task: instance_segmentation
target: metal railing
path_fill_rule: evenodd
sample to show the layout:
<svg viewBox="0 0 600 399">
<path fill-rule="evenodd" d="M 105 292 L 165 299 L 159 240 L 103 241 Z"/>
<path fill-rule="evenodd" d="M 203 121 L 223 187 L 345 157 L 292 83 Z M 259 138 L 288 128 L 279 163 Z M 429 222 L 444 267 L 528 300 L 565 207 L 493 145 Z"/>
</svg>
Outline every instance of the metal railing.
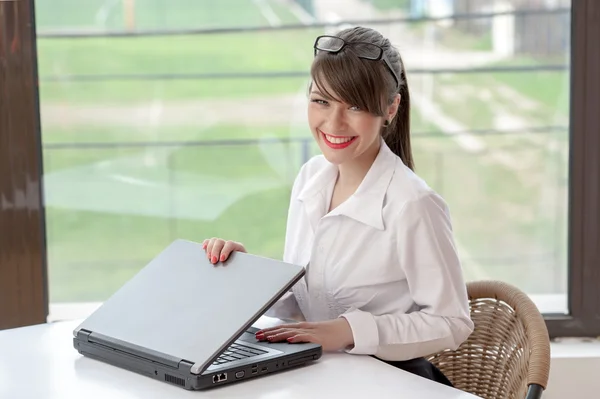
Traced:
<svg viewBox="0 0 600 399">
<path fill-rule="evenodd" d="M 40 82 L 58 82 L 62 83 L 71 82 L 95 82 L 118 81 L 155 81 L 180 80 L 251 79 L 308 78 L 310 73 L 302 71 L 279 71 L 281 72 L 219 73 L 215 72 L 211 73 L 154 73 L 146 74 L 142 73 L 132 74 L 65 74 L 44 76 L 40 78 Z M 411 75 L 421 75 L 425 74 L 430 75 L 455 73 L 464 74 L 501 73 L 508 73 L 523 72 L 527 73 L 536 72 L 549 72 L 564 71 L 569 69 L 568 64 L 546 64 L 533 66 L 529 65 L 501 66 L 464 68 L 441 68 L 435 69 L 415 68 L 406 72 Z"/>
<path fill-rule="evenodd" d="M 111 30 L 95 31 L 73 30 L 41 31 L 37 33 L 37 38 L 68 39 L 107 38 L 166 36 L 201 35 L 258 32 L 270 32 L 292 30 L 334 28 L 346 25 L 368 25 L 372 26 L 403 23 L 410 24 L 430 22 L 437 22 L 451 20 L 457 21 L 461 20 L 486 19 L 501 16 L 519 16 L 566 15 L 570 14 L 570 8 L 563 7 L 544 9 L 524 9 L 501 12 L 471 13 L 459 13 L 445 16 L 433 17 L 403 17 L 330 21 L 309 23 L 287 24 L 275 26 L 248 26 L 204 28 L 170 29 Z"/>
</svg>

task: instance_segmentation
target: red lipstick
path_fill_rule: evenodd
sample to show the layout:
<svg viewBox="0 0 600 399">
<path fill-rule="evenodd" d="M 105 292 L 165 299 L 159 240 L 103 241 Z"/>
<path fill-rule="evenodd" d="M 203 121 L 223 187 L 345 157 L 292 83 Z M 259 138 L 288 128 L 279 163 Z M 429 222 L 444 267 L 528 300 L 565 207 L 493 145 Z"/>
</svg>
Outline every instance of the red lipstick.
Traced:
<svg viewBox="0 0 600 399">
<path fill-rule="evenodd" d="M 326 144 L 329 147 L 333 149 L 342 149 L 346 148 L 352 144 L 358 136 L 338 136 L 326 134 L 323 132 L 319 130 L 322 136 L 323 140 Z M 330 142 L 327 138 L 327 136 L 331 137 L 335 139 L 346 139 L 350 138 L 350 140 L 344 142 L 338 143 Z"/>
</svg>

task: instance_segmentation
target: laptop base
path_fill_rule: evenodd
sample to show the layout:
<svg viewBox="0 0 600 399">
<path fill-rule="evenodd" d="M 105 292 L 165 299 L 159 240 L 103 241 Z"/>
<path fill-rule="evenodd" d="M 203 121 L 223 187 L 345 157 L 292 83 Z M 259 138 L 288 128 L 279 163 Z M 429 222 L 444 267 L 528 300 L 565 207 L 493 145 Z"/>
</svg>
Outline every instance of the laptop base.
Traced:
<svg viewBox="0 0 600 399">
<path fill-rule="evenodd" d="M 184 360 L 179 363 L 179 368 L 153 361 L 122 351 L 113 349 L 103 345 L 74 338 L 73 341 L 75 349 L 84 356 L 97 360 L 149 377 L 178 386 L 187 390 L 203 390 L 231 383 L 245 380 L 301 366 L 313 361 L 317 360 L 321 357 L 322 351 L 320 347 L 313 350 L 299 351 L 296 356 L 292 354 L 287 354 L 259 360 L 255 363 L 244 364 L 234 368 L 214 371 L 197 375 L 190 372 L 192 364 Z"/>
</svg>

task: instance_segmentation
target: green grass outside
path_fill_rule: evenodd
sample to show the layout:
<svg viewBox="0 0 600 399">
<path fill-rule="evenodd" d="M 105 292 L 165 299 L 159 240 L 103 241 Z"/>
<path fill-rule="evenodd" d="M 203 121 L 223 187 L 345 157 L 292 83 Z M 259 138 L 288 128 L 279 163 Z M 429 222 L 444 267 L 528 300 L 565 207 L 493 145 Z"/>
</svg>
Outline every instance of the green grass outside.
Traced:
<svg viewBox="0 0 600 399">
<path fill-rule="evenodd" d="M 243 241 L 252 252 L 276 258 L 281 258 L 290 183 L 302 161 L 300 145 L 268 145 L 262 150 L 256 146 L 208 147 L 181 147 L 169 152 L 169 163 L 147 168 L 142 167 L 144 155 L 153 154 L 159 157 L 166 150 L 156 149 L 71 150 L 46 150 L 45 167 L 47 173 L 128 157 L 136 160 L 118 170 L 124 175 L 164 181 L 167 171 L 199 174 L 198 181 L 217 182 L 221 179 L 259 177 L 282 180 L 280 186 L 252 194 L 234 203 L 213 222 L 182 218 L 156 217 L 75 210 L 49 206 L 47 212 L 48 237 L 53 301 L 83 300 L 101 300 L 109 295 L 173 239 L 179 237 L 197 240 L 213 235 Z M 560 239 L 565 226 L 556 226 L 555 214 L 538 214 L 537 209 L 544 200 L 542 185 L 527 186 L 519 178 L 518 174 L 487 161 L 487 154 L 466 155 L 453 139 L 445 136 L 430 138 L 415 136 L 413 141 L 418 173 L 443 195 L 450 205 L 458 240 L 471 257 L 491 259 L 492 263 L 481 265 L 490 276 L 517 282 L 524 266 L 492 261 L 510 254 L 545 253 L 565 250 L 554 246 L 564 243 Z M 180 129 L 162 132 L 161 137 L 169 136 L 171 140 L 208 140 L 216 135 L 222 138 L 261 137 L 265 132 L 238 126 L 219 126 L 196 134 L 192 130 Z M 75 132 L 50 132 L 47 136 L 58 142 L 70 139 Z M 531 291 L 544 289 L 545 281 L 533 278 L 529 287 Z M 286 138 L 289 133 L 285 127 L 271 129 L 270 135 Z M 548 165 L 537 163 L 526 173 L 533 174 Z M 103 135 L 107 141 L 120 136 L 122 130 Z M 431 126 L 418 126 L 420 119 L 416 117 L 417 130 L 433 131 Z M 208 185 L 205 192 L 212 192 L 216 188 Z M 311 144 L 311 155 L 318 152 Z M 199 200 L 197 207 L 208 206 Z M 91 136 L 102 136 L 99 131 Z M 270 160 L 266 153 L 276 157 Z M 536 151 L 532 148 L 521 151 Z"/>
<path fill-rule="evenodd" d="M 528 73 L 499 73 L 492 76 L 496 81 L 508 85 L 523 95 L 542 104 L 546 107 L 545 114 L 538 114 L 534 116 L 547 117 L 553 113 L 559 118 L 568 119 L 570 107 L 569 99 L 570 87 L 570 71 L 552 71 Z"/>
<path fill-rule="evenodd" d="M 496 278 L 507 280 L 524 287 L 530 292 L 542 292 L 553 284 L 540 278 L 549 268 L 548 262 L 558 264 L 564 263 L 567 249 L 566 226 L 568 167 L 568 130 L 558 132 L 482 135 L 475 138 L 485 145 L 486 151 L 481 154 L 472 154 L 465 150 L 453 151 L 444 145 L 451 138 L 431 140 L 429 148 L 439 148 L 444 160 L 438 161 L 439 169 L 443 171 L 435 180 L 445 183 L 439 189 L 453 207 L 457 237 L 471 255 L 490 260 L 483 263 L 485 270 Z M 528 126 L 568 125 L 568 71 L 549 72 L 440 75 L 434 79 L 433 100 L 445 114 L 450 115 L 468 129 L 511 128 L 497 125 L 496 118 L 504 115 Z M 461 189 L 447 191 L 455 176 L 460 176 Z M 521 259 L 523 263 L 516 265 L 496 260 L 504 257 Z M 560 270 L 556 281 L 560 281 L 566 270 Z M 541 263 L 538 258 L 555 259 Z M 514 60 L 523 64 L 527 60 Z M 524 271 L 529 277 L 522 277 Z"/>
<path fill-rule="evenodd" d="M 135 7 L 135 29 L 141 29 L 221 28 L 236 26 L 268 26 L 268 21 L 258 8 L 251 0 L 220 0 L 216 1 L 196 0 L 131 0 Z M 36 0 L 36 17 L 38 30 L 42 31 L 46 30 L 50 31 L 79 28 L 102 30 L 118 30 L 126 28 L 124 11 L 126 0 Z M 264 0 L 267 4 L 271 6 L 283 22 L 289 22 L 291 18 L 288 11 L 279 6 L 275 0 Z"/>
<path fill-rule="evenodd" d="M 173 173 L 176 194 L 185 182 L 177 180 L 180 173 L 197 177 L 203 185 L 200 194 L 218 202 L 219 182 L 234 178 L 281 181 L 279 185 L 256 191 L 231 204 L 215 221 L 149 216 L 62 208 L 50 205 L 47 210 L 51 302 L 104 300 L 175 237 L 199 240 L 212 235 L 243 241 L 251 252 L 281 258 L 290 182 L 301 162 L 301 146 L 277 144 L 260 146 L 206 147 L 185 147 L 166 149 L 45 150 L 44 157 L 46 174 L 87 167 L 92 173 L 106 161 L 119 162 L 121 174 L 163 183 Z M 42 111 L 46 103 L 120 104 L 158 99 L 162 101 L 222 98 L 251 98 L 272 94 L 296 93 L 307 81 L 302 79 L 156 81 L 75 83 L 71 82 L 46 82 L 43 78 L 64 74 L 94 74 L 256 72 L 284 70 L 308 71 L 316 31 L 310 31 L 146 38 L 39 40 Z M 528 169 L 515 171 L 491 161 L 489 153 L 468 154 L 452 138 L 441 135 L 435 138 L 416 137 L 413 141 L 418 173 L 446 198 L 451 208 L 458 240 L 471 257 L 491 259 L 480 265 L 489 276 L 516 283 L 531 292 L 547 290 L 550 283 L 540 277 L 550 266 L 548 262 L 525 268 L 526 258 L 518 265 L 493 260 L 510 255 L 556 252 L 559 260 L 565 255 L 566 237 L 561 206 L 545 205 L 548 191 L 554 196 L 564 193 L 564 188 L 546 188 L 564 173 L 564 159 L 523 138 L 485 137 L 486 144 L 493 149 L 512 144 L 511 155 L 532 159 Z M 163 141 L 256 138 L 268 136 L 289 137 L 288 127 L 256 128 L 235 125 L 235 117 L 230 124 L 201 129 L 184 126 L 160 127 L 148 137 L 140 137 L 125 127 L 83 127 L 67 129 L 44 129 L 44 143 L 155 140 Z M 500 82 L 542 105 L 524 114 L 533 124 L 552 124 L 552 117 L 565 115 L 569 105 L 561 95 L 569 83 L 563 73 L 459 75 L 441 77 L 435 86 L 452 90 L 452 86 L 488 87 Z M 216 9 L 185 12 L 175 11 L 163 16 L 157 11 L 162 2 L 145 2 L 149 9 L 136 14 L 139 28 L 205 27 L 267 24 L 252 2 L 222 1 Z M 38 17 L 44 28 L 93 25 L 89 17 L 105 2 L 52 2 L 38 0 Z M 488 128 L 495 112 L 485 101 L 469 95 L 462 99 L 435 97 L 444 110 L 470 128 Z M 413 119 L 413 131 L 439 131 L 436 127 L 416 113 Z M 515 109 L 510 100 L 493 92 L 492 101 L 509 110 Z M 117 12 L 107 19 L 107 28 L 121 28 L 122 16 Z M 294 17 L 270 2 L 282 21 L 291 21 Z M 70 11 L 57 17 L 54 13 L 70 4 Z M 147 158 L 159 160 L 155 166 L 144 166 Z M 524 270 L 539 277 L 526 279 L 520 274 Z M 252 5 L 232 13 L 227 7 Z M 377 5 L 402 3 L 380 0 Z M 189 1 L 168 4 L 190 5 Z M 197 207 L 207 206 L 199 200 Z"/>
<path fill-rule="evenodd" d="M 285 95 L 297 92 L 306 86 L 307 78 L 260 78 L 258 79 L 209 79 L 201 80 L 112 82 L 108 83 L 97 82 L 67 83 L 42 83 L 40 90 L 40 97 L 42 102 L 51 102 L 71 104 L 94 104 L 98 103 L 111 104 L 147 103 L 157 100 L 163 101 L 176 100 L 205 100 L 227 98 L 244 98 L 251 99 L 256 96 Z"/>
<path fill-rule="evenodd" d="M 168 170 L 206 174 L 219 186 L 219 179 L 268 177 L 284 180 L 279 188 L 267 189 L 236 202 L 216 220 L 211 222 L 95 212 L 49 207 L 47 212 L 53 301 L 72 300 L 101 300 L 109 295 L 175 237 L 197 240 L 210 236 L 220 236 L 243 241 L 254 252 L 279 259 L 281 255 L 290 182 L 301 162 L 299 145 L 281 145 L 267 145 L 267 152 L 276 154 L 275 162 L 271 162 L 257 146 L 179 148 L 169 154 L 170 163 L 140 173 L 144 153 L 155 152 L 160 156 L 161 150 L 46 150 L 45 167 L 47 173 L 117 158 L 138 157 L 129 168 L 119 169 L 124 174 L 139 177 L 163 179 Z M 517 257 L 529 253 L 565 253 L 564 226 L 557 225 L 556 213 L 539 213 L 538 208 L 546 201 L 543 184 L 528 185 L 520 176 L 543 173 L 550 166 L 547 154 L 540 154 L 534 147 L 513 149 L 511 153 L 519 155 L 536 155 L 539 159 L 529 170 L 516 172 L 488 161 L 488 154 L 467 154 L 449 137 L 424 138 L 416 136 L 413 141 L 418 173 L 443 195 L 450 205 L 455 226 L 457 240 L 467 249 L 470 257 L 490 259 L 492 263 L 480 262 L 488 276 L 519 283 L 524 264 L 497 263 L 493 260 L 512 254 Z M 221 126 L 195 135 L 192 130 L 161 131 L 160 136 L 172 140 L 208 140 L 212 138 L 259 137 L 265 132 L 237 126 Z M 531 279 L 526 287 L 531 292 L 546 289 L 547 283 L 542 279 Z M 49 132 L 47 136 L 62 142 L 72 136 L 74 132 L 57 133 Z M 110 135 L 92 134 L 110 141 L 124 134 L 125 130 Z M 271 134 L 285 137 L 289 134 L 285 128 L 271 129 Z M 432 127 L 424 126 L 415 130 L 432 131 Z M 212 192 L 216 188 L 208 184 L 205 191 Z M 548 190 L 555 195 L 564 190 Z M 198 200 L 198 208 L 207 204 Z M 547 263 L 540 265 L 541 270 L 548 267 Z"/>
<path fill-rule="evenodd" d="M 94 103 L 115 103 L 149 101 L 155 97 L 164 100 L 242 97 L 296 92 L 306 79 L 312 58 L 312 43 L 322 29 L 227 33 L 197 35 L 71 39 L 37 39 L 41 102 Z M 136 3 L 139 28 L 191 28 L 249 26 L 268 26 L 268 22 L 255 4 L 249 0 L 226 0 L 213 2 L 176 0 L 172 2 L 153 0 L 138 1 Z M 88 2 L 37 0 L 38 30 L 49 30 L 53 27 L 89 27 L 94 16 L 106 1 L 92 0 Z M 307 74 L 300 78 L 231 79 L 151 80 L 132 80 L 118 79 L 88 82 L 70 81 L 64 77 L 71 75 L 107 75 L 263 73 L 295 70 Z M 273 0 L 266 1 L 282 24 L 298 23 L 294 15 L 285 6 Z M 114 22 L 106 28 L 121 29 L 120 23 Z M 119 1 L 112 10 L 118 14 L 121 6 Z M 122 21 L 122 15 L 115 15 L 115 21 Z"/>
<path fill-rule="evenodd" d="M 197 194 L 213 203 L 220 198 L 210 200 L 210 193 L 219 191 L 217 185 L 229 179 L 269 179 L 279 181 L 279 186 L 252 194 L 236 202 L 214 221 L 194 220 L 190 218 L 170 218 L 167 212 L 161 217 L 60 208 L 49 203 L 46 214 L 47 220 L 51 290 L 51 301 L 83 301 L 104 299 L 171 241 L 179 237 L 196 240 L 212 236 L 220 236 L 245 242 L 249 250 L 271 257 L 281 257 L 290 182 L 301 163 L 301 144 L 268 144 L 265 149 L 258 146 L 197 147 L 84 150 L 80 149 L 47 149 L 44 154 L 44 167 L 47 175 L 79 167 L 86 167 L 92 172 L 104 162 L 120 163 L 117 169 L 121 174 L 158 183 L 165 182 L 169 171 L 173 172 L 173 191 L 177 191 L 183 182 L 178 182 L 178 173 L 190 174 L 200 184 L 207 181 L 211 183 L 205 187 L 197 187 Z M 171 140 L 202 140 L 211 135 L 233 138 L 242 134 L 259 136 L 265 132 L 252 131 L 240 126 L 221 126 L 196 135 L 177 130 L 170 133 Z M 47 135 L 57 139 L 70 137 L 73 132 L 51 132 Z M 159 159 L 157 165 L 144 166 L 144 160 L 149 156 Z M 286 137 L 285 128 L 271 129 L 273 136 Z M 77 195 L 78 186 L 69 186 L 70 195 Z M 210 205 L 199 200 L 198 208 Z M 264 149 L 274 152 L 272 160 Z M 121 133 L 117 131 L 107 135 L 116 137 Z M 113 192 L 119 202 L 119 192 Z M 161 163 L 164 156 L 169 163 Z M 147 198 L 143 201 L 152 201 L 156 198 Z M 83 172 L 81 179 L 87 178 Z"/>
<path fill-rule="evenodd" d="M 501 110 L 512 113 L 520 118 L 530 122 L 529 126 L 561 125 L 566 126 L 568 122 L 569 102 L 569 71 L 540 71 L 538 72 L 503 72 L 479 74 L 450 74 L 440 75 L 434 78 L 434 99 L 446 111 L 456 116 L 466 125 L 473 129 L 489 128 L 494 125 L 494 117 Z M 514 112 L 515 103 L 520 103 L 519 99 L 525 99 L 528 103 L 532 103 L 532 108 L 525 105 L 519 107 L 518 112 Z M 509 91 L 498 90 L 498 86 L 505 86 Z M 518 97 L 512 96 L 515 92 Z"/>
<path fill-rule="evenodd" d="M 111 103 L 146 102 L 153 98 L 181 100 L 232 97 L 248 97 L 260 95 L 294 93 L 306 82 L 312 56 L 312 43 L 317 31 L 281 31 L 275 36 L 270 33 L 236 34 L 191 36 L 73 40 L 41 39 L 38 43 L 41 87 L 40 92 L 42 102 Z M 120 79 L 104 81 L 82 82 L 55 79 L 60 76 L 73 75 L 102 75 L 171 74 L 235 74 L 279 72 L 282 71 L 303 72 L 305 76 L 294 78 L 269 77 L 260 79 L 237 78 L 231 79 L 192 79 L 130 80 Z"/>
<path fill-rule="evenodd" d="M 309 66 L 312 59 L 312 47 L 315 31 L 285 31 L 275 34 L 268 32 L 241 33 L 188 36 L 118 38 L 64 39 L 40 39 L 38 44 L 40 77 L 44 77 L 59 72 L 63 74 L 116 74 L 139 73 L 193 73 L 254 72 L 303 71 Z"/>
<path fill-rule="evenodd" d="M 566 228 L 564 224 L 566 208 L 566 185 L 559 180 L 565 165 L 556 162 L 552 155 L 533 147 L 513 147 L 507 151 L 517 157 L 534 157 L 535 161 L 525 170 L 512 170 L 489 159 L 494 148 L 479 154 L 466 153 L 450 136 L 415 141 L 415 154 L 419 174 L 424 178 L 443 196 L 450 206 L 457 240 L 466 253 L 461 253 L 465 261 L 465 273 L 469 276 L 476 277 L 470 261 L 466 263 L 466 258 L 476 258 L 488 278 L 495 278 L 514 283 L 531 292 L 543 292 L 553 285 L 539 276 L 547 272 L 554 262 L 560 262 L 566 253 Z M 532 279 L 523 279 L 521 275 L 524 270 L 539 277 Z M 530 258 L 545 258 L 545 262 L 534 264 Z M 523 179 L 523 176 L 534 176 L 538 179 Z"/>
</svg>

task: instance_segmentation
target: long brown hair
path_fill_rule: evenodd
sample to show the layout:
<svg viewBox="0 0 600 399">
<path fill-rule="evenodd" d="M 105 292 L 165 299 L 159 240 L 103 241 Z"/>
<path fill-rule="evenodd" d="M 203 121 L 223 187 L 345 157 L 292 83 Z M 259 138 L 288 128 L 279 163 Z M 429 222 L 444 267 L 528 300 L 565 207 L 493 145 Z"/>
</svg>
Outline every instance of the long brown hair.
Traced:
<svg viewBox="0 0 600 399">
<path fill-rule="evenodd" d="M 399 79 L 399 89 L 393 76 L 383 61 L 375 61 L 359 58 L 352 45 L 347 45 L 339 53 L 319 52 L 313 61 L 311 69 L 311 76 L 314 82 L 321 92 L 331 97 L 352 105 L 357 106 L 377 116 L 385 116 L 387 107 L 392 104 L 396 94 L 400 93 L 401 99 L 400 104 L 396 115 L 389 126 L 383 128 L 382 135 L 386 143 L 395 154 L 400 157 L 405 165 L 414 170 L 414 163 L 411 149 L 410 136 L 410 99 L 408 85 L 402 59 L 399 53 L 391 44 L 389 40 L 373 29 L 361 27 L 356 27 L 340 31 L 336 35 L 348 43 L 357 42 L 368 42 L 383 48 L 384 53 Z M 325 81 L 333 93 L 327 93 Z"/>
</svg>

